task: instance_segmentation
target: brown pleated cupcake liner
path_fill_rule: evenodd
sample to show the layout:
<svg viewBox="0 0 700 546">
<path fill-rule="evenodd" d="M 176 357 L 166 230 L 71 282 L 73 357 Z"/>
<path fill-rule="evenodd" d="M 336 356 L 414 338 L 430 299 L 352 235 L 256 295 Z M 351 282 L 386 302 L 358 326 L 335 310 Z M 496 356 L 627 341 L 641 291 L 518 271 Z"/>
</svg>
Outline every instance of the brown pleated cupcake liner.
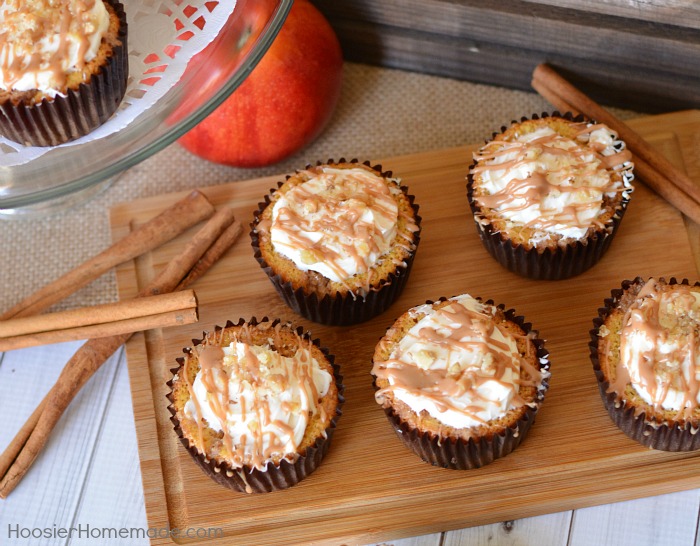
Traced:
<svg viewBox="0 0 700 546">
<path fill-rule="evenodd" d="M 80 84 L 77 89 L 68 89 L 66 96 L 57 96 L 53 98 L 45 98 L 39 103 L 26 104 L 21 102 L 15 105 L 10 99 L 0 104 L 0 134 L 13 141 L 29 146 L 56 146 L 79 138 L 89 133 L 104 123 L 117 109 L 126 91 L 128 69 L 127 22 L 123 6 L 118 0 L 106 0 L 114 9 L 120 21 L 119 36 L 121 45 L 114 48 L 112 54 L 98 73 L 91 76 L 90 82 Z"/>
<path fill-rule="evenodd" d="M 384 410 L 397 435 L 407 448 L 411 450 L 424 461 L 436 467 L 455 470 L 469 470 L 479 468 L 509 454 L 517 448 L 525 437 L 534 421 L 536 411 L 528 410 L 523 418 L 519 420 L 516 426 L 507 428 L 503 433 L 495 435 L 489 438 L 472 438 L 468 440 L 437 437 L 429 433 L 413 429 L 390 409 L 386 408 Z"/>
<path fill-rule="evenodd" d="M 537 280 L 560 280 L 577 276 L 594 266 L 608 250 L 622 220 L 630 200 L 631 187 L 622 194 L 622 201 L 612 218 L 607 222 L 603 230 L 596 231 L 584 240 L 572 242 L 565 246 L 559 246 L 555 249 L 547 248 L 541 251 L 535 248 L 528 249 L 523 245 L 514 243 L 503 234 L 495 229 L 489 222 L 481 221 L 480 207 L 474 196 L 474 180 L 471 171 L 468 175 L 467 196 L 478 234 L 482 243 L 492 257 L 508 270 L 519 275 Z M 551 115 L 575 122 L 590 121 L 580 115 L 575 117 L 569 112 L 562 114 L 555 111 Z M 545 112 L 539 116 L 535 114 L 531 118 L 523 117 L 519 123 L 551 116 Z M 494 138 L 509 128 L 503 125 L 500 133 L 493 133 Z"/>
<path fill-rule="evenodd" d="M 247 464 L 237 469 L 226 462 L 218 462 L 201 453 L 184 435 L 173 404 L 172 379 L 166 383 L 171 390 L 166 397 L 170 403 L 168 409 L 171 414 L 171 421 L 180 441 L 194 461 L 213 481 L 234 491 L 246 493 L 266 493 L 286 489 L 293 486 L 313 473 L 318 467 L 328 451 L 339 419 L 342 414 L 342 407 L 345 401 L 343 379 L 339 367 L 335 362 L 335 358 L 325 347 L 321 347 L 318 339 L 311 340 L 310 334 L 299 327 L 295 329 L 299 336 L 310 341 L 321 350 L 333 369 L 333 375 L 338 391 L 338 403 L 335 415 L 331 420 L 330 426 L 325 429 L 325 437 L 321 437 L 293 462 L 284 459 L 278 464 L 269 461 L 263 471 Z M 270 321 L 266 316 L 259 321 L 253 316 L 248 322 L 242 317 L 236 325 L 229 320 L 224 327 L 216 326 L 214 331 L 218 332 L 225 328 L 242 325 L 247 323 L 253 326 Z M 170 370 L 174 376 L 183 369 L 185 358 L 177 358 L 179 366 Z M 201 344 L 208 334 L 205 332 L 202 339 L 192 341 L 194 346 Z M 279 324 L 281 320 L 274 320 L 272 326 Z"/>
<path fill-rule="evenodd" d="M 697 430 L 700 423 L 659 421 L 653 418 L 647 418 L 646 412 L 640 412 L 626 400 L 621 400 L 615 392 L 610 392 L 610 385 L 601 368 L 598 353 L 599 329 L 613 309 L 618 306 L 623 295 L 633 286 L 646 284 L 644 279 L 638 277 L 631 281 L 627 280 L 622 282 L 622 288 L 611 290 L 611 297 L 604 300 L 604 306 L 598 310 L 599 316 L 593 320 L 594 328 L 589 332 L 591 341 L 589 343 L 590 356 L 602 401 L 613 423 L 630 438 L 651 449 L 676 452 L 700 450 L 700 435 Z M 689 285 L 687 278 L 680 281 L 673 277 L 668 281 L 669 285 L 683 284 Z M 659 281 L 666 281 L 661 277 Z M 700 286 L 699 282 L 694 286 Z"/>
<path fill-rule="evenodd" d="M 264 471 L 249 467 L 234 469 L 202 457 L 196 449 L 190 446 L 188 441 L 181 437 L 181 441 L 199 467 L 212 479 L 218 484 L 238 492 L 251 493 L 265 493 L 283 490 L 293 486 L 310 475 L 317 468 L 328 451 L 332 435 L 332 430 L 326 439 L 319 439 L 314 446 L 307 448 L 306 454 L 299 457 L 294 463 L 283 459 L 279 465 L 269 464 Z M 177 426 L 176 431 L 181 435 L 181 430 Z"/>
<path fill-rule="evenodd" d="M 544 377 L 538 389 L 534 405 L 526 408 L 524 414 L 517 422 L 498 433 L 487 437 L 473 437 L 466 440 L 462 438 L 447 438 L 414 428 L 406 422 L 390 407 L 382 408 L 397 435 L 407 448 L 411 450 L 424 461 L 434 466 L 454 470 L 469 470 L 479 468 L 511 453 L 521 444 L 534 422 L 549 385 L 548 377 Z M 526 334 L 535 336 L 532 340 L 536 350 L 536 359 L 539 364 L 539 370 L 550 370 L 549 354 L 544 345 L 544 340 L 540 339 L 536 330 L 532 330 L 531 323 L 526 323 L 523 316 L 516 316 L 514 309 L 504 311 L 506 319 L 519 325 Z M 493 300 L 487 300 L 486 305 L 494 305 Z M 505 310 L 504 305 L 498 305 L 498 309 Z M 440 298 L 440 302 L 446 299 Z"/>
<path fill-rule="evenodd" d="M 400 296 L 407 282 L 420 240 L 420 232 L 421 218 L 418 214 L 419 207 L 415 203 L 415 197 L 407 193 L 407 187 L 401 186 L 414 211 L 416 224 L 419 229 L 413 235 L 414 250 L 404 262 L 377 287 L 372 287 L 369 292 L 363 295 L 349 293 L 332 295 L 326 294 L 321 297 L 315 292 L 308 292 L 302 287 L 295 289 L 291 282 L 285 282 L 280 275 L 276 274 L 261 254 L 257 227 L 264 209 L 271 204 L 275 189 L 270 190 L 270 194 L 265 196 L 265 201 L 260 203 L 254 214 L 254 220 L 251 224 L 251 240 L 255 258 L 265 272 L 283 301 L 296 313 L 309 320 L 329 326 L 347 326 L 365 322 L 387 310 Z M 331 163 L 360 163 L 357 159 L 347 161 L 342 158 L 336 162 L 330 158 L 327 162 L 317 162 L 316 166 Z M 371 167 L 387 179 L 393 175 L 390 171 L 382 171 L 381 164 Z M 364 165 L 370 166 L 370 162 L 365 160 Z M 279 189 L 285 182 L 278 182 Z"/>
</svg>

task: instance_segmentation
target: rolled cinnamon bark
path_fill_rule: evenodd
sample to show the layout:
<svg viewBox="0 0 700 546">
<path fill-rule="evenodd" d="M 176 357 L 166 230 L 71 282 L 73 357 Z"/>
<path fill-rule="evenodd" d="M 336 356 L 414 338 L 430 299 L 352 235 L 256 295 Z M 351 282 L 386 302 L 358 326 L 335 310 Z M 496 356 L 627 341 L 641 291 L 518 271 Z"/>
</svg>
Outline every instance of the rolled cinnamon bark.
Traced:
<svg viewBox="0 0 700 546">
<path fill-rule="evenodd" d="M 195 190 L 182 199 L 105 250 L 29 296 L 1 315 L 0 320 L 36 315 L 94 280 L 113 267 L 134 258 L 171 240 L 194 225 L 214 214 L 214 207 L 201 192 Z"/>
<path fill-rule="evenodd" d="M 147 329 L 193 323 L 198 320 L 196 296 L 192 290 L 178 292 L 142 298 L 48 314 L 0 321 L 0 351 L 4 351 L 46 344 L 99 337 L 139 331 Z"/>
<path fill-rule="evenodd" d="M 6 498 L 22 479 L 31 466 L 45 444 L 51 432 L 67 407 L 85 383 L 113 353 L 131 337 L 131 332 L 107 337 L 88 340 L 74 355 L 65 366 L 56 383 L 6 449 L 0 456 L 0 498 Z M 144 296 L 168 292 L 175 290 L 192 270 L 211 249 L 217 248 L 216 241 L 225 236 L 228 228 L 235 220 L 231 209 L 221 209 L 195 235 L 185 247 L 139 295 Z M 227 238 L 229 247 L 236 239 Z M 222 256 L 224 249 L 218 249 L 218 256 Z M 204 270 L 200 268 L 198 275 L 203 274 Z M 207 265 L 214 264 L 208 260 Z"/>
<path fill-rule="evenodd" d="M 607 125 L 616 132 L 632 153 L 636 172 L 646 185 L 696 223 L 700 223 L 700 187 L 696 184 L 684 173 L 677 168 L 662 154 L 653 149 L 644 139 L 626 124 L 580 91 L 548 65 L 540 64 L 533 72 L 532 85 L 534 89 L 558 109 L 563 112 L 581 113 L 593 120 Z"/>
</svg>

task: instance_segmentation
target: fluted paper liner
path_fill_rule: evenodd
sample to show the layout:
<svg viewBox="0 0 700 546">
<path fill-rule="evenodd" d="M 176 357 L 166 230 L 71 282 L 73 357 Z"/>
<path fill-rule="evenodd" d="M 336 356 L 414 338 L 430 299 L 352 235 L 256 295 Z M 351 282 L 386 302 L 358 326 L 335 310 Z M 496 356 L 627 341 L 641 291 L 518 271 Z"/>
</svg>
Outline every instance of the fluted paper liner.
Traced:
<svg viewBox="0 0 700 546">
<path fill-rule="evenodd" d="M 385 413 L 395 432 L 404 445 L 429 464 L 446 469 L 467 470 L 479 468 L 509 454 L 521 444 L 534 422 L 549 385 L 548 378 L 544 377 L 537 391 L 533 406 L 526 407 L 524 414 L 516 423 L 497 434 L 481 437 L 472 437 L 467 440 L 437 436 L 430 432 L 417 429 L 407 423 L 390 407 L 383 408 Z M 538 332 L 531 329 L 531 323 L 525 323 L 523 316 L 516 316 L 513 308 L 505 311 L 505 318 L 520 326 L 526 334 L 535 335 L 532 341 L 536 351 L 536 358 L 540 370 L 549 370 L 548 353 L 544 346 L 544 340 L 537 338 Z M 487 300 L 485 304 L 494 305 L 493 300 Z M 499 309 L 504 309 L 504 305 L 499 305 Z M 428 304 L 434 303 L 428 300 Z"/>
<path fill-rule="evenodd" d="M 579 275 L 595 265 L 607 251 L 619 227 L 629 202 L 631 188 L 622 193 L 622 200 L 614 214 L 602 230 L 596 230 L 584 240 L 572 242 L 565 246 L 558 245 L 556 249 L 548 248 L 541 251 L 535 248 L 528 249 L 523 245 L 513 243 L 506 235 L 494 229 L 490 223 L 479 221 L 480 207 L 474 196 L 474 179 L 471 171 L 468 175 L 467 194 L 470 207 L 473 214 L 477 232 L 485 248 L 499 263 L 510 271 L 522 276 L 538 280 L 561 280 Z M 555 111 L 550 115 L 576 122 L 591 121 L 580 115 L 575 117 L 569 112 L 562 114 Z M 520 123 L 550 116 L 545 111 L 540 117 L 536 114 L 530 118 L 522 117 Z M 500 133 L 493 133 L 494 138 L 509 128 L 503 125 Z"/>
<path fill-rule="evenodd" d="M 125 94 L 128 75 L 127 23 L 123 5 L 117 0 L 104 0 L 115 9 L 120 22 L 118 35 L 121 45 L 114 47 L 111 55 L 97 74 L 93 74 L 88 83 L 81 83 L 77 89 L 68 89 L 66 96 L 57 96 L 53 98 L 45 98 L 39 103 L 26 104 L 21 102 L 15 105 L 10 99 L 0 104 L 0 134 L 18 143 L 33 146 L 54 146 L 74 140 L 90 132 L 105 122 L 116 110 Z"/>
<path fill-rule="evenodd" d="M 199 452 L 184 435 L 177 417 L 177 412 L 173 405 L 173 394 L 171 390 L 167 397 L 170 402 L 168 409 L 172 415 L 171 421 L 181 442 L 197 465 L 215 482 L 234 491 L 249 493 L 264 493 L 286 489 L 295 485 L 308 476 L 317 468 L 328 451 L 338 420 L 342 414 L 341 410 L 345 400 L 343 379 L 340 373 L 340 367 L 335 363 L 335 359 L 326 348 L 321 347 L 318 338 L 311 342 L 321 350 L 333 369 L 334 378 L 338 391 L 338 403 L 335 416 L 331 420 L 330 426 L 325 429 L 325 437 L 318 437 L 314 444 L 306 449 L 305 453 L 298 456 L 294 462 L 284 459 L 278 464 L 269 461 L 263 471 L 247 465 L 236 469 L 226 462 L 218 462 Z M 228 321 L 224 327 L 216 326 L 215 332 L 234 326 L 240 326 L 247 323 L 253 326 L 270 321 L 266 316 L 258 322 L 254 316 L 249 322 L 241 318 L 237 324 Z M 170 370 L 174 375 L 183 369 L 185 358 L 177 358 L 179 366 Z M 295 331 L 306 340 L 311 339 L 310 334 L 299 327 Z M 200 344 L 206 336 L 206 331 L 202 339 L 193 341 L 194 346 Z M 166 384 L 172 389 L 173 379 Z M 279 324 L 280 320 L 274 320 L 272 326 Z"/>
<path fill-rule="evenodd" d="M 272 202 L 271 197 L 276 190 L 271 190 L 254 214 L 254 220 L 251 224 L 251 239 L 255 258 L 268 276 L 277 292 L 289 307 L 305 318 L 321 324 L 333 326 L 347 326 L 367 321 L 388 309 L 401 294 L 408 280 L 420 239 L 421 218 L 418 214 L 419 207 L 415 203 L 415 196 L 407 194 L 407 187 L 400 186 L 413 208 L 416 225 L 419 229 L 413 235 L 414 248 L 407 259 L 377 287 L 372 287 L 366 295 L 343 294 L 337 293 L 333 295 L 326 294 L 321 297 L 315 292 L 308 292 L 302 288 L 295 289 L 291 282 L 286 282 L 274 271 L 261 254 L 257 226 L 263 212 Z M 317 162 L 316 166 L 331 163 L 360 163 L 356 158 L 348 162 L 342 158 L 336 162 L 330 158 L 326 163 Z M 381 165 L 372 166 L 382 177 L 391 178 L 392 172 L 382 172 Z M 369 161 L 364 161 L 364 165 L 371 166 Z M 285 182 L 278 182 L 279 189 Z"/>
<path fill-rule="evenodd" d="M 633 280 L 623 280 L 621 289 L 611 290 L 611 297 L 604 300 L 604 306 L 598 310 L 598 316 L 593 320 L 594 328 L 589 332 L 591 340 L 589 344 L 590 356 L 603 403 L 613 423 L 630 438 L 651 449 L 676 452 L 694 451 L 700 448 L 700 434 L 697 434 L 700 423 L 687 421 L 660 421 L 649 417 L 643 412 L 638 413 L 634 406 L 626 400 L 620 398 L 616 392 L 610 392 L 610 384 L 606 379 L 600 365 L 598 353 L 599 329 L 612 310 L 617 307 L 623 294 L 632 286 L 646 283 L 644 279 L 638 277 Z M 668 281 L 669 285 L 681 284 L 690 285 L 686 278 L 679 282 L 673 277 Z M 661 277 L 659 281 L 666 282 Z M 694 286 L 700 286 L 699 282 Z"/>
</svg>

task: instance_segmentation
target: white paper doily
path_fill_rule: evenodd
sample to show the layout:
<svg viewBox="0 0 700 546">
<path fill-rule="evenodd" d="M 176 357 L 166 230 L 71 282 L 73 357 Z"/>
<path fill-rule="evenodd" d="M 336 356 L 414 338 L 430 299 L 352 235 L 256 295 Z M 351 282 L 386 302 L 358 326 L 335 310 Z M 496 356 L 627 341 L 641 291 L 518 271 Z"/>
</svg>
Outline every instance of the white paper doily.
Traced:
<svg viewBox="0 0 700 546">
<path fill-rule="evenodd" d="M 105 123 L 87 135 L 58 147 L 72 146 L 103 138 L 124 128 L 152 106 L 179 81 L 190 59 L 204 48 L 217 36 L 232 13 L 236 4 L 235 0 L 121 0 L 127 15 L 129 56 L 129 77 L 124 98 L 114 115 Z M 24 146 L 0 136 L 0 167 L 9 167 L 24 164 L 37 158 L 53 148 Z"/>
</svg>

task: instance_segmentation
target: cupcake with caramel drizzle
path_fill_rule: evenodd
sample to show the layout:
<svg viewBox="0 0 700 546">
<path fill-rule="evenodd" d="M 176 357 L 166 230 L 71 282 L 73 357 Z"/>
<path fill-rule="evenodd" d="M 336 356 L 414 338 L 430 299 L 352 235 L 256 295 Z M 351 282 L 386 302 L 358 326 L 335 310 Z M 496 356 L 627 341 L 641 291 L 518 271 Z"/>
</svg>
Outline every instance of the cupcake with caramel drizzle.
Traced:
<svg viewBox="0 0 700 546">
<path fill-rule="evenodd" d="M 305 318 L 328 325 L 349 325 L 365 321 L 382 312 L 400 295 L 407 280 L 419 241 L 420 227 L 418 208 L 398 179 L 392 178 L 390 172 L 382 172 L 381 167 L 359 162 L 341 160 L 308 167 L 290 177 L 266 198 L 256 213 L 251 234 L 255 256 L 286 303 Z"/>
<path fill-rule="evenodd" d="M 629 436 L 647 447 L 669 451 L 687 451 L 700 449 L 700 437 L 697 433 L 700 426 L 700 283 L 691 286 L 685 281 L 637 278 L 622 284 L 622 290 L 614 290 L 594 323 L 596 327 L 591 332 L 591 356 L 605 406 L 614 422 Z"/>
<path fill-rule="evenodd" d="M 511 311 L 465 294 L 412 308 L 402 315 L 388 330 L 375 349 L 372 373 L 375 377 L 376 397 L 403 442 L 424 460 L 436 466 L 455 469 L 478 468 L 512 452 L 524 438 L 533 423 L 548 386 L 549 364 L 543 342 L 524 320 Z"/>
<path fill-rule="evenodd" d="M 468 195 L 478 232 L 487 249 L 502 265 L 521 275 L 538 279 L 559 279 L 574 276 L 594 265 L 608 248 L 627 206 L 631 191 L 632 170 L 631 155 L 614 131 L 602 124 L 557 114 L 515 122 L 474 154 L 474 162 L 469 172 Z"/>
<path fill-rule="evenodd" d="M 169 385 L 173 389 L 169 396 L 172 420 L 183 443 L 199 466 L 217 482 L 232 489 L 249 493 L 274 491 L 292 486 L 312 472 L 318 465 L 328 449 L 343 400 L 341 378 L 331 356 L 306 334 L 288 324 L 252 319 L 249 323 L 241 320 L 236 326 L 229 322 L 224 328 L 218 327 L 193 348 L 187 349 Z"/>
<path fill-rule="evenodd" d="M 125 94 L 128 74 L 127 24 L 123 6 L 118 0 L 3 0 L 0 4 L 0 134 L 23 145 L 42 146 L 55 146 L 83 136 L 102 124 L 114 113 Z"/>
</svg>

